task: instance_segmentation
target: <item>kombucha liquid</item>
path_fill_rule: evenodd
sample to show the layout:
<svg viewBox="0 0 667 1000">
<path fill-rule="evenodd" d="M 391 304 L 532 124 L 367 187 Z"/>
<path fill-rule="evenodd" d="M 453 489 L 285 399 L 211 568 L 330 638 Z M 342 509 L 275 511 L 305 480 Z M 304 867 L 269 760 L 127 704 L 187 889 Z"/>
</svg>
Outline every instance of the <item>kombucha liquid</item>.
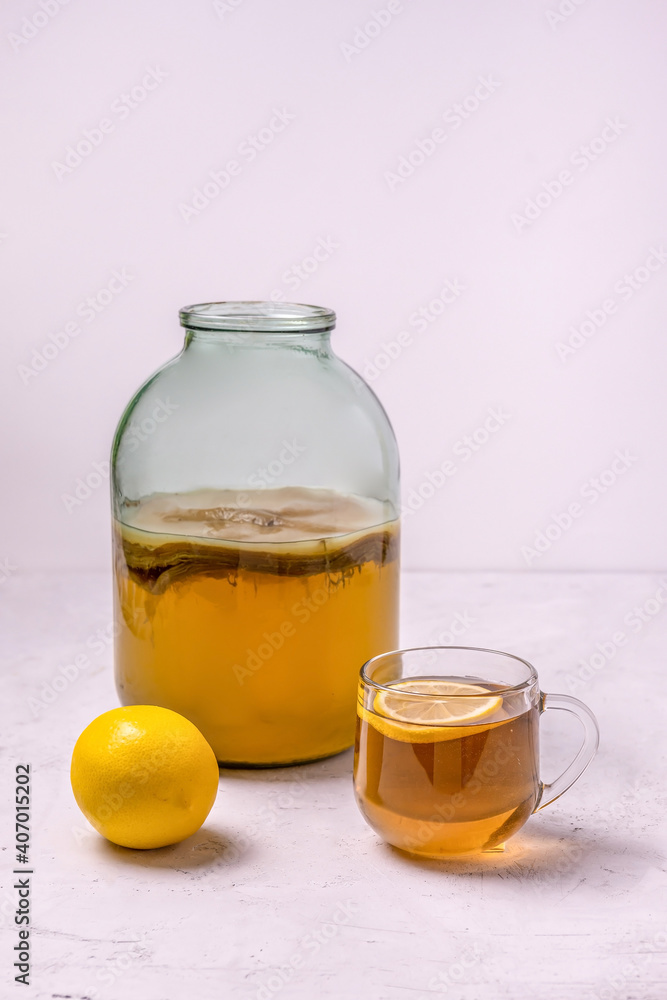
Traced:
<svg viewBox="0 0 667 1000">
<path fill-rule="evenodd" d="M 190 719 L 208 740 L 221 764 L 271 766 L 315 759 L 341 751 L 353 743 L 358 670 L 368 658 L 398 645 L 398 522 L 389 507 L 379 501 L 304 487 L 244 491 L 203 490 L 185 494 L 157 494 L 126 506 L 114 526 L 116 643 L 116 680 L 122 704 L 155 704 L 175 710 Z"/>
<path fill-rule="evenodd" d="M 412 853 L 435 858 L 490 851 L 500 846 L 525 823 L 536 805 L 538 792 L 538 706 L 528 704 L 525 694 L 503 697 L 499 706 L 490 716 L 477 723 L 430 727 L 431 738 L 424 740 L 424 730 L 414 726 L 395 724 L 365 708 L 357 721 L 355 752 L 355 789 L 359 807 L 373 829 L 389 844 Z M 493 694 L 493 684 L 484 686 Z"/>
</svg>

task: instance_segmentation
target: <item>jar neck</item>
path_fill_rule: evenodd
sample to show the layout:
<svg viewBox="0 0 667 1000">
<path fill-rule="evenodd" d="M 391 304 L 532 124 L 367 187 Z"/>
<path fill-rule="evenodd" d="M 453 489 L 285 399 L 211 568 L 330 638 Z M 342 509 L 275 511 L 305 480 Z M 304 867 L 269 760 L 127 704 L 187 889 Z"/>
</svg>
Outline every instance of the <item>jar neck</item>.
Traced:
<svg viewBox="0 0 667 1000">
<path fill-rule="evenodd" d="M 252 350 L 289 348 L 316 354 L 331 354 L 330 330 L 314 331 L 282 332 L 205 330 L 185 327 L 184 350 L 217 346 L 229 349 Z"/>
</svg>

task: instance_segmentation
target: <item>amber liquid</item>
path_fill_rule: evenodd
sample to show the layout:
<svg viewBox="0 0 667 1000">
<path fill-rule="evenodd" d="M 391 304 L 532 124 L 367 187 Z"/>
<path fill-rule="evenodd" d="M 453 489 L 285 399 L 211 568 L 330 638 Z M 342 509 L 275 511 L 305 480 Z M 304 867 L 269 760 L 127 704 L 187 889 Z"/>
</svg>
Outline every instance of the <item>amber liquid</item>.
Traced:
<svg viewBox="0 0 667 1000">
<path fill-rule="evenodd" d="M 245 493 L 243 508 L 235 508 L 228 496 L 207 497 L 208 507 L 187 511 L 187 516 L 167 515 L 163 497 L 158 513 L 127 511 L 127 522 L 115 523 L 116 679 L 123 704 L 157 704 L 184 714 L 202 731 L 222 764 L 260 766 L 279 765 L 320 758 L 343 750 L 354 742 L 357 675 L 365 660 L 398 644 L 398 528 L 395 520 L 360 528 L 358 523 L 378 516 L 378 510 L 340 501 L 324 491 L 293 490 L 275 500 L 280 514 L 268 516 L 263 508 L 253 522 L 252 501 L 267 503 L 267 490 L 259 498 Z M 182 508 L 187 495 L 175 497 Z"/>
<path fill-rule="evenodd" d="M 443 738 L 432 742 L 410 742 L 383 735 L 372 723 L 372 714 L 358 719 L 355 749 L 355 789 L 359 807 L 370 825 L 389 844 L 414 854 L 435 858 L 472 854 L 497 849 L 524 824 L 536 805 L 539 786 L 538 773 L 538 709 L 534 705 L 520 712 L 505 699 L 502 708 L 483 724 L 443 727 Z"/>
</svg>

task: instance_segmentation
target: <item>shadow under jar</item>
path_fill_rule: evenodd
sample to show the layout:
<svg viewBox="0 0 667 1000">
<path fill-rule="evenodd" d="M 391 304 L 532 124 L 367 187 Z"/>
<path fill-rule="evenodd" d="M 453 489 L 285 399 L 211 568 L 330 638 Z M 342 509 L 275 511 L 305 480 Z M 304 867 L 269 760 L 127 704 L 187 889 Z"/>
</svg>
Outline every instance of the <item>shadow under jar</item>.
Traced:
<svg viewBox="0 0 667 1000">
<path fill-rule="evenodd" d="M 399 568 L 398 455 L 392 428 L 378 400 L 358 375 L 332 353 L 330 340 L 335 314 L 320 307 L 282 303 L 242 302 L 195 305 L 180 311 L 186 333 L 184 351 L 150 378 L 130 402 L 117 429 L 112 455 L 117 688 L 123 704 L 158 704 L 185 715 L 202 731 L 223 765 L 278 766 L 326 757 L 352 745 L 358 666 L 372 656 L 397 645 Z"/>
</svg>

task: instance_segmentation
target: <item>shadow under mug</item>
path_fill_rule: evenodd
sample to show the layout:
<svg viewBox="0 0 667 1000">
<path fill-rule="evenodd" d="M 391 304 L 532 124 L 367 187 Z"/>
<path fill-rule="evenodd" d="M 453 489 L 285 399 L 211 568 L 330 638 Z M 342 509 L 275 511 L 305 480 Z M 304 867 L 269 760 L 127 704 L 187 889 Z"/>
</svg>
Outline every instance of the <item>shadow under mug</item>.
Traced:
<svg viewBox="0 0 667 1000">
<path fill-rule="evenodd" d="M 580 777 L 598 749 L 599 731 L 594 715 L 583 703 L 568 695 L 542 694 L 535 669 L 529 662 L 505 652 L 467 647 L 424 647 L 389 652 L 372 658 L 361 668 L 354 767 L 354 786 L 358 805 L 366 821 L 386 842 L 404 851 L 430 858 L 448 858 L 502 849 L 503 843 L 523 826 L 531 814 L 556 800 Z M 581 721 L 585 737 L 573 761 L 555 781 L 545 784 L 539 778 L 539 720 L 542 712 L 553 709 L 571 712 Z"/>
</svg>

